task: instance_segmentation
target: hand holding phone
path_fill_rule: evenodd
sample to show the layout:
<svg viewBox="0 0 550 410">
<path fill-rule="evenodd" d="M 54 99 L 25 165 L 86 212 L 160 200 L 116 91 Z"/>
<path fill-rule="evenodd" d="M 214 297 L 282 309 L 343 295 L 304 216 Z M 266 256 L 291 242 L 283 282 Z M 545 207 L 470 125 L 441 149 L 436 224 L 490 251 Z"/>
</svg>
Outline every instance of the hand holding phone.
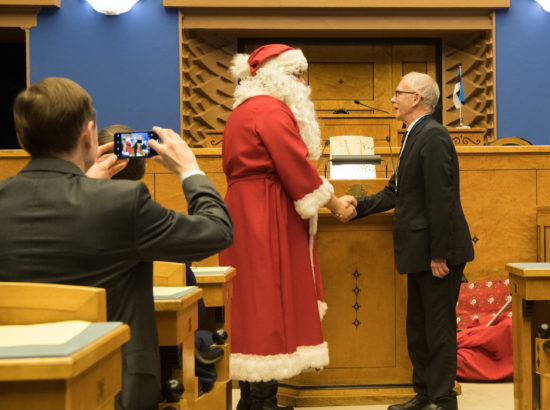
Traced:
<svg viewBox="0 0 550 410">
<path fill-rule="evenodd" d="M 153 131 L 138 131 L 136 132 L 119 132 L 114 134 L 114 154 L 119 158 L 150 157 L 158 154 L 153 149 L 149 147 L 148 143 L 150 139 L 159 140 L 159 136 Z"/>
<path fill-rule="evenodd" d="M 154 159 L 168 169 L 178 175 L 181 175 L 187 171 L 196 170 L 200 170 L 196 158 L 187 143 L 176 133 L 173 130 L 159 127 L 153 127 L 153 129 L 160 137 L 162 141 L 162 145 L 156 141 L 150 141 L 151 146 L 159 153 Z"/>
</svg>

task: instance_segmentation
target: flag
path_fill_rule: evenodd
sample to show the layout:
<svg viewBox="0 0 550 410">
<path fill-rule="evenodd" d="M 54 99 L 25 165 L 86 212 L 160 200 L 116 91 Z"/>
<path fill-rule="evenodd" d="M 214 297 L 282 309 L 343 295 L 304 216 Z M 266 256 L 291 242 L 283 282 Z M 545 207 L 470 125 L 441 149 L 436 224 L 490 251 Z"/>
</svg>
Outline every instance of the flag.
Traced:
<svg viewBox="0 0 550 410">
<path fill-rule="evenodd" d="M 459 67 L 457 75 L 457 80 L 454 87 L 453 96 L 453 101 L 454 105 L 458 110 L 463 105 L 465 101 L 463 85 L 461 73 L 461 67 Z"/>
</svg>

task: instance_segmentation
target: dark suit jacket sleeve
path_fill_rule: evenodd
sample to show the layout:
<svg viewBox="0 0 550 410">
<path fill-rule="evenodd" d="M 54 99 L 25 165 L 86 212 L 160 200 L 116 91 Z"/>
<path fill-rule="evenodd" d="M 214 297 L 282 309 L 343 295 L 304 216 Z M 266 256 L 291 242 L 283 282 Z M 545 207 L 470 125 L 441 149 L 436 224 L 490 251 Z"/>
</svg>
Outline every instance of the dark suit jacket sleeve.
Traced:
<svg viewBox="0 0 550 410">
<path fill-rule="evenodd" d="M 357 208 L 357 218 L 363 217 L 375 213 L 386 211 L 395 207 L 395 173 L 390 179 L 387 186 L 381 191 L 376 194 L 357 198 L 358 203 Z"/>
<path fill-rule="evenodd" d="M 423 177 L 425 181 L 425 198 L 426 210 L 430 232 L 430 254 L 432 259 L 448 259 L 452 250 L 452 244 L 453 210 L 456 206 L 455 202 L 455 188 L 458 181 L 453 181 L 454 177 L 453 168 L 457 166 L 454 159 L 452 143 L 445 130 L 439 127 L 426 129 L 427 134 L 420 152 L 423 166 Z"/>
<path fill-rule="evenodd" d="M 180 262 L 192 260 L 199 260 L 214 254 L 230 246 L 233 240 L 233 226 L 229 212 L 223 200 L 209 179 L 202 175 L 195 175 L 186 179 L 183 184 L 183 188 L 188 206 L 188 215 L 169 210 L 152 200 L 146 187 L 141 183 L 135 202 L 135 240 L 139 257 L 144 260 L 158 260 Z"/>
</svg>

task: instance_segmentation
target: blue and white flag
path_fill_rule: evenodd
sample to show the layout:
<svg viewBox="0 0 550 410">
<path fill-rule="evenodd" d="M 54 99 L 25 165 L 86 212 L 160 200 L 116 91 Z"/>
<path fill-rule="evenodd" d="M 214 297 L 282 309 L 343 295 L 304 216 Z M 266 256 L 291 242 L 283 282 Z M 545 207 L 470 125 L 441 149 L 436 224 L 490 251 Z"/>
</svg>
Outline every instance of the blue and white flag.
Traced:
<svg viewBox="0 0 550 410">
<path fill-rule="evenodd" d="M 461 67 L 459 67 L 457 75 L 457 80 L 454 87 L 453 96 L 453 101 L 454 105 L 457 109 L 461 108 L 465 101 L 463 85 L 461 73 Z"/>
</svg>

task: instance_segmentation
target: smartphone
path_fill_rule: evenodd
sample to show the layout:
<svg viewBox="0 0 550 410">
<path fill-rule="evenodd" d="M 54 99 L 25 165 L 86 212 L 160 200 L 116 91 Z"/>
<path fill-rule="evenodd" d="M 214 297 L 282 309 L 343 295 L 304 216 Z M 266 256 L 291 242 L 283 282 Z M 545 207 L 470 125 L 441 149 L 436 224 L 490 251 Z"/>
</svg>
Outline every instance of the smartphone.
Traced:
<svg viewBox="0 0 550 410">
<path fill-rule="evenodd" d="M 153 149 L 148 146 L 149 139 L 154 139 L 158 141 L 159 139 L 158 135 L 153 131 L 138 131 L 136 132 L 120 132 L 114 134 L 114 153 L 119 158 L 150 157 L 158 154 Z"/>
</svg>

